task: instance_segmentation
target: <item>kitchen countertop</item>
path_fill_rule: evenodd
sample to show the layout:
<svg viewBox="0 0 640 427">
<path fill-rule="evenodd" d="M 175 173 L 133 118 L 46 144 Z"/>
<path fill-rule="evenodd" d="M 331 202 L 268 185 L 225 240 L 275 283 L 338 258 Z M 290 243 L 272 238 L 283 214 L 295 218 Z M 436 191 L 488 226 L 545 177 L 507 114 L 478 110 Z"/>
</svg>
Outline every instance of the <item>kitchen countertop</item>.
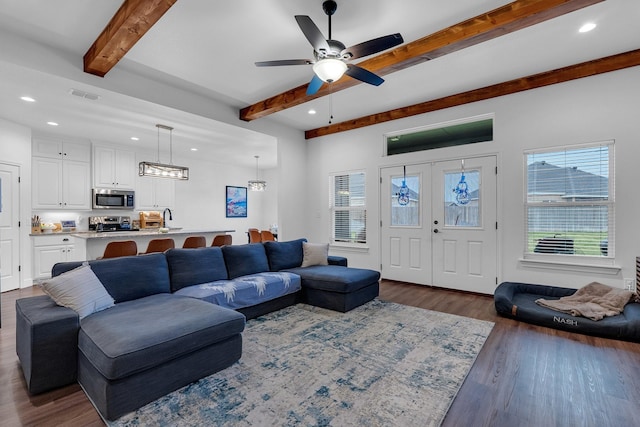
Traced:
<svg viewBox="0 0 640 427">
<path fill-rule="evenodd" d="M 157 229 L 153 229 L 134 231 L 99 232 L 93 232 L 93 231 L 65 233 L 81 239 L 94 239 L 115 238 L 144 236 L 162 236 L 181 235 L 204 234 L 209 234 L 213 233 L 222 234 L 236 232 L 232 229 L 221 230 L 203 229 L 194 229 L 170 228 L 167 233 L 160 233 Z M 43 235 L 51 235 L 49 232 Z M 58 235 L 62 233 L 54 233 Z"/>
</svg>

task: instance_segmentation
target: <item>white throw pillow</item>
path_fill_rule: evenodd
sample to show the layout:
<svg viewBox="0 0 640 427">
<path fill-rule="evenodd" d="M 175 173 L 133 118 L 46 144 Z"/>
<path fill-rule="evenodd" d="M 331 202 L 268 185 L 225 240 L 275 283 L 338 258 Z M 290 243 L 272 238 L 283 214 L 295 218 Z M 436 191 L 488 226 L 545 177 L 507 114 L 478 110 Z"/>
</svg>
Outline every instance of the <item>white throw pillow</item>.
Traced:
<svg viewBox="0 0 640 427">
<path fill-rule="evenodd" d="M 311 243 L 303 242 L 303 261 L 301 267 L 305 267 L 317 265 L 328 265 L 328 254 L 329 244 L 323 244 Z"/>
<path fill-rule="evenodd" d="M 89 265 L 86 263 L 79 267 L 47 280 L 42 283 L 42 288 L 46 294 L 50 296 L 58 305 L 70 308 L 77 312 L 81 319 L 91 314 L 114 306 L 114 300 L 106 290 Z"/>
</svg>

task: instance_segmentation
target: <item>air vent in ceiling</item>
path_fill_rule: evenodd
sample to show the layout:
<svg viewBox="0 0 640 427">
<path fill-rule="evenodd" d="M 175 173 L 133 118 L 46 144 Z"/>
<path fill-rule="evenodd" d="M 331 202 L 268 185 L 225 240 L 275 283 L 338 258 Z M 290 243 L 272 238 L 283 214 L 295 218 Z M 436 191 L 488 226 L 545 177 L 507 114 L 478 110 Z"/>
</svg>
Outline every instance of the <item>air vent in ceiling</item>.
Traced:
<svg viewBox="0 0 640 427">
<path fill-rule="evenodd" d="M 69 93 L 75 96 L 81 97 L 90 100 L 94 101 L 100 99 L 100 96 L 96 94 L 86 92 L 81 90 L 75 89 L 74 90 L 73 88 L 69 90 Z"/>
</svg>

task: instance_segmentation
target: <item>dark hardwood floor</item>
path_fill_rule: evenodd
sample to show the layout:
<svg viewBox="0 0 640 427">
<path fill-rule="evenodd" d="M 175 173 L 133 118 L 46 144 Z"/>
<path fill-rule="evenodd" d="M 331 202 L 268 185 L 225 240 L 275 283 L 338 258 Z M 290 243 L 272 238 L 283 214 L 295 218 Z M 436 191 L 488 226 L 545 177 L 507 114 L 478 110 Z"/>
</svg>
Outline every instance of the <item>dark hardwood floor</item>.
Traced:
<svg viewBox="0 0 640 427">
<path fill-rule="evenodd" d="M 571 334 L 518 322 L 496 316 L 491 297 L 388 281 L 382 281 L 380 299 L 423 308 L 495 322 L 495 326 L 443 422 L 443 426 L 595 426 L 593 427 L 638 425 L 637 407 L 640 401 L 640 344 Z M 37 287 L 2 293 L 2 327 L 0 331 L 0 426 L 99 426 L 103 423 L 77 384 L 37 396 L 28 395 L 15 351 L 15 299 L 40 294 L 40 290 Z"/>
</svg>

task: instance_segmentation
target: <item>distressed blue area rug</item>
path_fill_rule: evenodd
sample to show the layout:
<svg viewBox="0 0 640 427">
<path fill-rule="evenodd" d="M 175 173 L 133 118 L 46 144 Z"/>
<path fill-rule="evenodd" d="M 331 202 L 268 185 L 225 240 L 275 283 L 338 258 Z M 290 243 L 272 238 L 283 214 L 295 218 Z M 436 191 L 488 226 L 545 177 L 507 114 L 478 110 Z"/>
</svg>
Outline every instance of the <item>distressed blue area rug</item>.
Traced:
<svg viewBox="0 0 640 427">
<path fill-rule="evenodd" d="M 346 314 L 300 304 L 248 321 L 243 336 L 243 354 L 241 360 L 225 370 L 176 391 L 110 424 L 114 426 L 423 426 L 436 426 L 440 424 L 492 328 L 493 323 L 375 300 Z"/>
</svg>

